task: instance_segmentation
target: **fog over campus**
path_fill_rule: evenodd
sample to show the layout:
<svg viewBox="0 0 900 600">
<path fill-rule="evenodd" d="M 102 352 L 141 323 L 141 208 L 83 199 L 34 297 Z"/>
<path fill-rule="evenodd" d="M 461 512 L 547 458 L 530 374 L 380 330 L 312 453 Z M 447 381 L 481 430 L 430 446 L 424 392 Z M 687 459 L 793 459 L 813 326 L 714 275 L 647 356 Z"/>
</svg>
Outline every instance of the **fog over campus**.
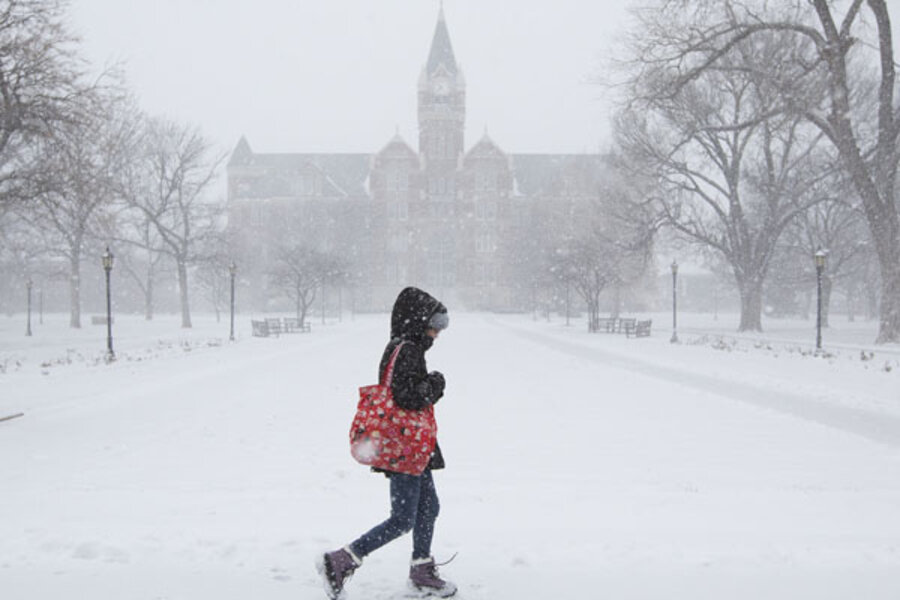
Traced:
<svg viewBox="0 0 900 600">
<path fill-rule="evenodd" d="M 740 310 L 740 330 L 761 330 L 760 316 L 809 316 L 819 280 L 827 311 L 882 319 L 879 340 L 900 337 L 894 222 L 881 198 L 895 191 L 864 186 L 866 158 L 843 155 L 861 147 L 865 156 L 879 137 L 875 94 L 852 93 L 851 123 L 840 132 L 827 131 L 835 104 L 823 83 L 832 78 L 816 28 L 824 10 L 841 21 L 848 6 L 823 4 L 817 16 L 808 3 L 759 4 L 769 21 L 799 25 L 731 47 L 713 62 L 716 68 L 690 73 L 710 44 L 682 40 L 725 22 L 759 17 L 741 2 L 731 14 L 722 3 L 663 2 L 648 4 L 568 2 L 366 2 L 160 3 L 126 6 L 104 0 L 30 0 L 21 6 L 63 6 L 63 27 L 79 38 L 76 51 L 94 73 L 115 72 L 132 105 L 110 96 L 94 102 L 92 133 L 48 129 L 116 163 L 101 189 L 74 198 L 82 188 L 65 177 L 87 177 L 86 166 L 68 164 L 61 139 L 40 148 L 60 180 L 20 195 L 40 200 L 16 205 L 3 226 L 25 242 L 7 244 L 4 270 L 57 278 L 50 304 L 69 293 L 75 325 L 82 265 L 111 243 L 135 280 L 115 291 L 123 305 L 179 304 L 187 327 L 190 297 L 207 296 L 218 306 L 229 262 L 241 264 L 244 309 L 307 312 L 307 290 L 353 291 L 354 307 L 382 311 L 398 286 L 413 284 L 452 291 L 451 299 L 470 309 L 558 312 L 574 288 L 578 307 L 592 315 L 659 310 L 670 302 L 669 263 L 677 259 L 686 288 L 683 307 L 698 310 Z M 187 192 L 198 204 L 179 216 L 152 201 L 153 153 L 167 152 L 189 136 L 195 144 Z M 847 50 L 851 90 L 877 89 L 878 31 L 894 1 L 878 21 L 879 2 L 849 16 Z M 165 211 L 170 225 L 197 218 L 189 238 L 176 241 L 159 221 Z M 151 219 L 160 239 L 135 240 L 141 219 Z M 96 302 L 98 273 L 91 271 L 84 299 Z M 827 269 L 817 273 L 812 254 L 827 254 Z M 41 229 L 43 248 L 36 247 L 27 227 Z M 110 152 L 101 135 L 130 147 Z M 753 102 L 734 94 L 751 88 Z M 59 215 L 75 205 L 82 212 Z"/>
<path fill-rule="evenodd" d="M 147 111 L 160 112 L 199 124 L 218 143 L 230 151 L 242 134 L 260 152 L 376 152 L 398 130 L 408 141 L 416 138 L 416 82 L 426 56 L 440 4 L 439 0 L 331 0 L 326 2 L 267 0 L 252 3 L 163 0 L 151 3 L 124 3 L 113 0 L 78 0 L 73 3 L 73 19 L 93 63 L 123 61 L 127 78 Z M 514 152 L 593 152 L 607 145 L 609 108 L 606 91 L 588 82 L 603 65 L 605 54 L 626 20 L 625 1 L 543 0 L 504 1 L 449 0 L 443 4 L 456 54 L 468 83 L 467 148 L 480 138 L 486 126 L 500 145 Z"/>
</svg>

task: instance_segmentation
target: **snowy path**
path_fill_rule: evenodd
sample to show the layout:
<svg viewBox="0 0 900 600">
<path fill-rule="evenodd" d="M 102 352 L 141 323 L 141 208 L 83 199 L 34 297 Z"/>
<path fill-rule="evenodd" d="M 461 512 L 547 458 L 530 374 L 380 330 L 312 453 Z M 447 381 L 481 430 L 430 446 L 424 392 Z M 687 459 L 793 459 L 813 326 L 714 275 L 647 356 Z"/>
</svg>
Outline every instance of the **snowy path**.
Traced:
<svg viewBox="0 0 900 600">
<path fill-rule="evenodd" d="M 757 386 L 725 377 L 722 357 L 705 348 L 719 372 L 706 374 L 638 355 L 623 338 L 591 339 L 553 332 L 524 320 L 458 315 L 429 355 L 429 365 L 448 375 L 448 396 L 439 406 L 440 438 L 449 468 L 435 476 L 443 504 L 434 549 L 439 558 L 461 553 L 444 571 L 459 583 L 463 600 L 578 597 L 630 599 L 891 599 L 900 597 L 900 518 L 900 461 L 894 420 L 880 434 L 866 419 L 848 426 L 840 413 L 818 407 L 811 382 L 780 392 L 757 370 Z M 98 599 L 324 599 L 312 565 L 316 552 L 345 542 L 386 516 L 386 481 L 351 462 L 345 444 L 357 386 L 372 383 L 387 327 L 383 315 L 318 329 L 313 335 L 241 340 L 236 344 L 104 367 L 70 367 L 42 377 L 17 372 L 3 381 L 3 406 L 26 408 L 27 417 L 0 425 L 0 503 L 6 515 L 0 523 L 0 588 L 4 600 L 73 597 Z M 410 541 L 405 538 L 371 556 L 348 588 L 354 600 L 393 599 L 403 586 Z M 771 410 L 772 399 L 795 408 Z"/>
<path fill-rule="evenodd" d="M 850 407 L 831 403 L 819 396 L 813 397 L 799 393 L 774 389 L 753 383 L 743 383 L 715 376 L 657 364 L 652 359 L 628 356 L 600 350 L 525 329 L 516 329 L 515 333 L 524 338 L 582 359 L 638 373 L 697 390 L 707 391 L 732 399 L 781 412 L 810 421 L 862 436 L 874 441 L 900 447 L 900 416 L 893 416 L 859 407 Z M 894 352 L 891 348 L 880 352 Z"/>
</svg>

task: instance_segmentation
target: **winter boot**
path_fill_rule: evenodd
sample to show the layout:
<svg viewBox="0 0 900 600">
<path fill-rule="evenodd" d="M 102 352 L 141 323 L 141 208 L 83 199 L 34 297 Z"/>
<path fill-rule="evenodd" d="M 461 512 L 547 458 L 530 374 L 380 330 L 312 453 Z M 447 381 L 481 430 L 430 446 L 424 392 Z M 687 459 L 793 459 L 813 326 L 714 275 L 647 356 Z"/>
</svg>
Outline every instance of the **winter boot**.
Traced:
<svg viewBox="0 0 900 600">
<path fill-rule="evenodd" d="M 437 566 L 432 556 L 426 559 L 415 559 L 411 562 L 409 578 L 409 587 L 420 596 L 425 597 L 431 596 L 443 598 L 453 596 L 457 591 L 457 586 L 451 582 L 441 579 L 438 573 Z"/>
<path fill-rule="evenodd" d="M 363 563 L 348 546 L 341 549 L 323 554 L 317 563 L 317 569 L 323 579 L 326 593 L 330 599 L 336 600 L 344 597 L 342 592 L 345 585 L 355 571 Z"/>
</svg>

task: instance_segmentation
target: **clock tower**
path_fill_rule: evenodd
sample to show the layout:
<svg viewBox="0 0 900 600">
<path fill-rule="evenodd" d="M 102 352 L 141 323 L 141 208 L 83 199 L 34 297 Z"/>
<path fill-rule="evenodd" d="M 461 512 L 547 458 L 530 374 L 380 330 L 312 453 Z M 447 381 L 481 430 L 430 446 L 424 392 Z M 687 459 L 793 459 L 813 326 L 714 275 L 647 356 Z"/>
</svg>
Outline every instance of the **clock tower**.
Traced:
<svg viewBox="0 0 900 600">
<path fill-rule="evenodd" d="M 456 187 L 455 174 L 464 149 L 465 103 L 465 83 L 463 75 L 455 59 L 444 15 L 441 9 L 435 30 L 427 62 L 420 76 L 418 91 L 419 151 L 427 180 L 428 196 L 453 198 Z"/>
</svg>

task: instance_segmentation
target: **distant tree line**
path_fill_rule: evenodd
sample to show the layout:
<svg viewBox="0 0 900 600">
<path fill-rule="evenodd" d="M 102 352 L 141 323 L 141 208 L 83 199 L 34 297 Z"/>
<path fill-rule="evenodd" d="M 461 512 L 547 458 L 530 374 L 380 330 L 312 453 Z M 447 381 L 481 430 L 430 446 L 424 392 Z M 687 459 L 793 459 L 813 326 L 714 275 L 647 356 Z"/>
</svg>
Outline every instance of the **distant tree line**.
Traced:
<svg viewBox="0 0 900 600">
<path fill-rule="evenodd" d="M 116 269 L 133 277 L 145 292 L 147 317 L 152 316 L 154 285 L 167 259 L 177 273 L 180 288 L 183 326 L 190 326 L 187 267 L 203 268 L 213 259 L 222 227 L 219 204 L 205 197 L 221 156 L 215 156 L 208 141 L 194 127 L 148 116 L 136 105 L 117 71 L 107 71 L 91 79 L 90 66 L 80 55 L 79 40 L 66 28 L 66 3 L 60 0 L 11 0 L 0 8 L 0 235 L 0 264 L 7 286 L 38 276 L 67 279 L 71 327 L 81 327 L 82 270 L 88 258 L 97 266 L 105 245 L 114 247 Z"/>
</svg>

